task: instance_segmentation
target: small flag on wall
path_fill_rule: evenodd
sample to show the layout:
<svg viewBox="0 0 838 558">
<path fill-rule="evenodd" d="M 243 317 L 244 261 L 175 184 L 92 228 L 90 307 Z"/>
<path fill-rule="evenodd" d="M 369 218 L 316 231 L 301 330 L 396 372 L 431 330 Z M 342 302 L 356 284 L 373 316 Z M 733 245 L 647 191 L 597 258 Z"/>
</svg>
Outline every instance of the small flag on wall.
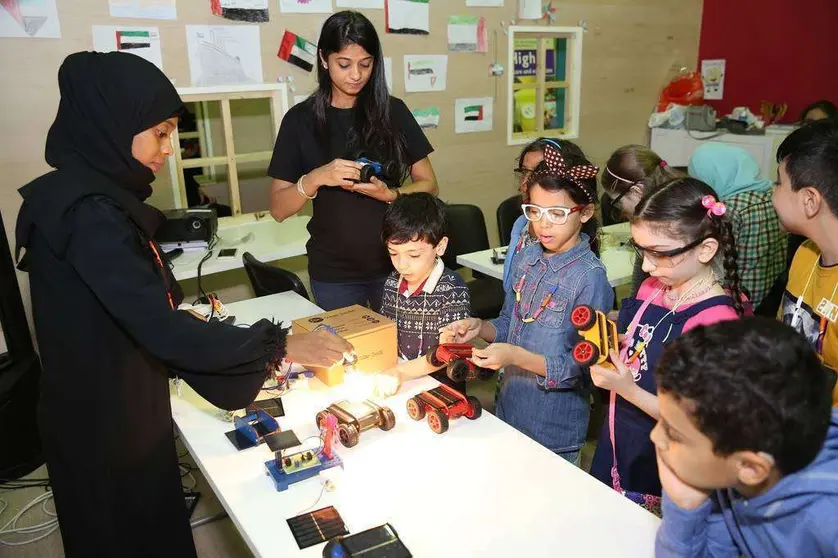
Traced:
<svg viewBox="0 0 838 558">
<path fill-rule="evenodd" d="M 455 104 L 455 133 L 488 132 L 492 130 L 493 122 L 493 103 L 494 99 L 490 97 L 484 98 L 470 98 L 456 99 Z"/>
<path fill-rule="evenodd" d="M 317 49 L 316 45 L 286 30 L 278 52 L 278 57 L 306 71 L 310 72 L 313 68 L 316 61 L 317 53 Z"/>
<path fill-rule="evenodd" d="M 136 49 L 146 49 L 151 48 L 151 33 L 147 30 L 139 31 L 117 30 L 116 33 L 116 50 L 120 51 Z"/>
<path fill-rule="evenodd" d="M 429 35 L 429 0 L 385 0 L 385 28 L 387 33 Z"/>
<path fill-rule="evenodd" d="M 438 128 L 440 117 L 440 112 L 438 107 L 431 107 L 427 109 L 416 109 L 412 110 L 412 114 L 421 128 Z"/>
</svg>

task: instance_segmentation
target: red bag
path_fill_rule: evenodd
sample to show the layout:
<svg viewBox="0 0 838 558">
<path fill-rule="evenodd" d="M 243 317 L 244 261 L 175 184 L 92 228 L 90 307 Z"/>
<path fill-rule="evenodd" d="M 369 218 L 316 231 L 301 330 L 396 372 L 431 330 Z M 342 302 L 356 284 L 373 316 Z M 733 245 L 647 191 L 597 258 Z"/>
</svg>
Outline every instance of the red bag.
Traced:
<svg viewBox="0 0 838 558">
<path fill-rule="evenodd" d="M 701 76 L 696 72 L 683 71 L 671 81 L 662 91 L 657 109 L 657 112 L 664 112 L 670 103 L 688 106 L 691 105 L 704 105 L 704 88 Z"/>
</svg>

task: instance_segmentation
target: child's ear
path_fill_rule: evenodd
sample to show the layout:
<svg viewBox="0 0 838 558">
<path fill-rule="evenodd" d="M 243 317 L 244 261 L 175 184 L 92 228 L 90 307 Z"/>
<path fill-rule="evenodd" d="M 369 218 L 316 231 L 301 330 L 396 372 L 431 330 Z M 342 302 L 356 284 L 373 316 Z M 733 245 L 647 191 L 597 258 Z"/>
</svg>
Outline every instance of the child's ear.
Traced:
<svg viewBox="0 0 838 558">
<path fill-rule="evenodd" d="M 596 208 L 595 204 L 588 204 L 580 211 L 581 221 L 582 223 L 586 223 L 588 221 L 594 216 Z"/>
<path fill-rule="evenodd" d="M 811 219 L 817 215 L 821 209 L 824 202 L 822 194 L 816 188 L 808 187 L 804 187 L 799 191 L 799 195 L 802 201 L 804 213 L 807 219 Z"/>
<path fill-rule="evenodd" d="M 776 465 L 774 457 L 767 453 L 763 452 L 742 451 L 736 453 L 734 457 L 736 461 L 737 475 L 740 482 L 744 485 L 750 487 L 756 487 L 768 481 L 774 473 L 776 469 Z"/>
<path fill-rule="evenodd" d="M 699 255 L 698 253 L 699 261 L 703 264 L 708 264 L 714 259 L 720 248 L 718 240 L 714 238 L 708 238 L 702 242 L 702 243 L 699 247 Z"/>
<path fill-rule="evenodd" d="M 438 257 L 442 257 L 445 253 L 447 249 L 449 239 L 447 236 L 442 238 L 435 248 L 435 252 Z"/>
</svg>

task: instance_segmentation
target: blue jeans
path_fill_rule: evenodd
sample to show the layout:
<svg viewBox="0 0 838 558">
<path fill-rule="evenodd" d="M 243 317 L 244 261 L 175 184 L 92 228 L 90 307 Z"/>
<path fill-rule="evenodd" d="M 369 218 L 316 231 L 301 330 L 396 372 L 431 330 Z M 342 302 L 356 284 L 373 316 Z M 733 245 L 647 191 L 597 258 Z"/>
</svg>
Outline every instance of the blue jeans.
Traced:
<svg viewBox="0 0 838 558">
<path fill-rule="evenodd" d="M 348 307 L 356 304 L 370 308 L 376 312 L 380 312 L 384 286 L 387 276 L 381 278 L 359 282 L 331 283 L 311 280 L 311 285 L 316 304 L 326 311 Z"/>
</svg>

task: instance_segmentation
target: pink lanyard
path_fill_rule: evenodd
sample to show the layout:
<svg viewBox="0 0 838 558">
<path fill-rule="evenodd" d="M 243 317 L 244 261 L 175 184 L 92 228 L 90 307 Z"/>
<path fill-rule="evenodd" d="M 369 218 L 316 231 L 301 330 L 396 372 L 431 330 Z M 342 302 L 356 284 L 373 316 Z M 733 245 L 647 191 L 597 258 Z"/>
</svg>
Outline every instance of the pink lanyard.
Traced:
<svg viewBox="0 0 838 558">
<path fill-rule="evenodd" d="M 612 488 L 617 491 L 622 493 L 624 492 L 621 486 L 617 463 L 614 422 L 615 420 L 616 392 L 612 390 L 610 393 L 609 416 L 609 430 L 613 459 L 611 472 L 612 482 Z M 631 322 L 626 333 L 624 344 L 620 351 L 620 356 L 621 360 L 625 361 L 627 354 L 630 341 L 644 313 L 649 306 L 659 295 L 663 289 L 659 289 L 655 294 L 645 300 Z"/>
</svg>

